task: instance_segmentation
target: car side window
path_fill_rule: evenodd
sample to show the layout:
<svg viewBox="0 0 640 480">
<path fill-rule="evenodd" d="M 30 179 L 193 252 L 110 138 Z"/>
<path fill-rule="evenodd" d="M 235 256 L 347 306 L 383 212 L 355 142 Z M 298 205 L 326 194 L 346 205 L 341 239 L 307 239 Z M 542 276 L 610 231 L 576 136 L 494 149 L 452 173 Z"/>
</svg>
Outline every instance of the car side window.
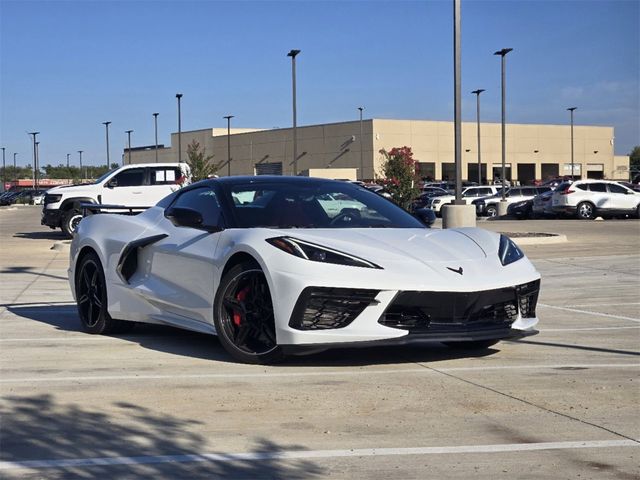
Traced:
<svg viewBox="0 0 640 480">
<path fill-rule="evenodd" d="M 584 191 L 588 191 L 588 185 L 586 184 L 580 184 L 575 187 L 577 188 Z"/>
<path fill-rule="evenodd" d="M 589 189 L 592 192 L 607 192 L 606 184 L 604 183 L 594 183 L 590 184 Z"/>
<path fill-rule="evenodd" d="M 517 197 L 522 196 L 522 191 L 523 190 L 514 188 L 510 190 L 509 191 L 508 193 L 509 197 Z"/>
<path fill-rule="evenodd" d="M 176 184 L 181 176 L 180 167 L 150 167 L 150 185 L 161 185 Z"/>
<path fill-rule="evenodd" d="M 144 185 L 145 169 L 143 168 L 131 168 L 133 169 L 128 169 L 116 175 L 113 179 L 108 183 L 116 187 L 124 187 L 139 186 Z"/>
<path fill-rule="evenodd" d="M 536 189 L 532 187 L 526 187 L 522 189 L 522 195 L 525 196 L 535 196 L 536 194 Z"/>
<path fill-rule="evenodd" d="M 609 184 L 609 190 L 611 193 L 622 194 L 626 194 L 628 190 L 624 187 L 620 185 L 614 184 Z"/>
<path fill-rule="evenodd" d="M 208 226 L 214 226 L 219 225 L 221 218 L 221 209 L 219 201 L 215 192 L 211 189 L 207 187 L 203 187 L 186 191 L 179 195 L 170 207 L 183 208 L 187 208 L 198 211 L 202 215 L 204 224 Z"/>
</svg>

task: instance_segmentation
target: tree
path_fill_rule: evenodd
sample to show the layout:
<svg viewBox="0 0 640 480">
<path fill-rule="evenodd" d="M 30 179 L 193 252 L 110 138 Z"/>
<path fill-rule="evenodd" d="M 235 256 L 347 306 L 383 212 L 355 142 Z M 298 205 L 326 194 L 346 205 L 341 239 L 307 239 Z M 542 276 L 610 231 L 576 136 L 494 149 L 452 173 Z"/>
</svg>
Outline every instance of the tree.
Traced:
<svg viewBox="0 0 640 480">
<path fill-rule="evenodd" d="M 380 181 L 390 193 L 394 202 L 406 210 L 408 210 L 412 202 L 418 195 L 419 191 L 416 185 L 416 162 L 413 158 L 413 154 L 410 147 L 404 146 L 393 148 L 389 151 L 383 149 L 379 151 L 385 158 L 381 168 L 381 173 L 384 178 Z"/>
<path fill-rule="evenodd" d="M 632 150 L 629 155 L 630 157 L 630 170 L 636 172 L 640 171 L 640 146 L 635 146 Z"/>
<path fill-rule="evenodd" d="M 194 139 L 187 147 L 187 163 L 191 169 L 192 179 L 194 182 L 208 178 L 216 173 L 222 164 L 219 163 L 211 162 L 214 156 L 215 155 L 206 155 L 206 149 L 201 147 L 199 143 Z"/>
</svg>

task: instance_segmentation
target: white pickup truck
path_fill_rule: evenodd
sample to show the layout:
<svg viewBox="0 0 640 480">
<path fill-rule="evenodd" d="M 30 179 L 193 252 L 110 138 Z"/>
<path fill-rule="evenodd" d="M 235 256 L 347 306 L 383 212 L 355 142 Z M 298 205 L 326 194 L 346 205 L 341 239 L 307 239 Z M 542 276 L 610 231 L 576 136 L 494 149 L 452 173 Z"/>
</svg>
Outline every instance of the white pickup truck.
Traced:
<svg viewBox="0 0 640 480">
<path fill-rule="evenodd" d="M 91 203 L 95 204 L 118 205 L 129 207 L 149 207 L 154 205 L 161 199 L 192 181 L 189 166 L 185 163 L 152 163 L 150 164 L 130 164 L 108 172 L 99 178 L 94 183 L 56 187 L 47 191 L 44 201 L 41 224 L 46 225 L 53 229 L 60 228 L 70 238 L 82 218 L 81 204 Z"/>
</svg>

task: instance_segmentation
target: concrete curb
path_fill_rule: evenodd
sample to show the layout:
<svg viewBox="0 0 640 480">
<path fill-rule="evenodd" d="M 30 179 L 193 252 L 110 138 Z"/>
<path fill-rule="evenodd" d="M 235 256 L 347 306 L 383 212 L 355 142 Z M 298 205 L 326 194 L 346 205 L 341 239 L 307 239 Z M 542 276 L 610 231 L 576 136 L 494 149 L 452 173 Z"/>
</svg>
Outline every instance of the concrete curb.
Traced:
<svg viewBox="0 0 640 480">
<path fill-rule="evenodd" d="M 569 242 L 565 234 L 560 234 L 552 233 L 534 232 L 540 235 L 545 235 L 543 236 L 521 237 L 510 237 L 516 244 L 521 245 L 536 245 L 553 244 Z M 509 232 L 504 232 L 505 235 L 509 236 Z"/>
<path fill-rule="evenodd" d="M 63 240 L 61 241 L 57 241 L 52 245 L 50 249 L 58 251 L 63 250 L 68 250 L 70 246 L 71 240 Z"/>
</svg>

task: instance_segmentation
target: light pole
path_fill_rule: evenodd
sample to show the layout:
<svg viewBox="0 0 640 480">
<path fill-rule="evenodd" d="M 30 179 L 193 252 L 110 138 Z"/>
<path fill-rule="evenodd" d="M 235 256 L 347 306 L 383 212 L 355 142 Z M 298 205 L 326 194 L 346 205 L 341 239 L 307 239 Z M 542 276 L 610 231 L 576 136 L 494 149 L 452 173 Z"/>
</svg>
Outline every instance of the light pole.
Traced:
<svg viewBox="0 0 640 480">
<path fill-rule="evenodd" d="M 178 116 L 178 161 L 180 164 L 181 160 L 181 153 L 182 155 L 181 148 L 181 99 L 183 95 L 184 94 L 178 93 L 176 95 L 177 100 Z"/>
<path fill-rule="evenodd" d="M 154 120 L 155 140 L 155 162 L 158 163 L 158 127 L 157 118 L 159 114 L 160 113 L 153 113 Z"/>
<path fill-rule="evenodd" d="M 78 150 L 79 156 L 79 162 L 80 176 L 81 184 L 83 179 L 82 168 L 82 155 L 83 151 L 82 150 Z"/>
<path fill-rule="evenodd" d="M 128 130 L 124 132 L 127 133 L 128 137 L 128 163 L 130 166 L 131 162 L 131 132 L 132 134 L 133 130 Z"/>
<path fill-rule="evenodd" d="M 33 188 L 36 189 L 37 181 L 37 157 L 36 136 L 41 132 L 29 132 L 28 134 L 33 136 L 33 157 L 34 161 L 33 172 Z"/>
<path fill-rule="evenodd" d="M 110 163 L 109 141 L 109 126 L 112 122 L 108 121 L 107 122 L 103 122 L 103 125 L 105 125 L 106 131 L 106 144 L 107 164 L 107 171 L 108 171 L 111 164 Z"/>
<path fill-rule="evenodd" d="M 570 121 L 571 143 L 571 180 L 574 181 L 574 112 L 578 107 L 571 107 L 566 109 L 570 112 Z"/>
<path fill-rule="evenodd" d="M 358 107 L 359 112 L 360 140 L 360 170 L 361 180 L 364 180 L 364 166 L 363 143 L 363 113 L 364 107 Z"/>
<path fill-rule="evenodd" d="M 501 50 L 494 52 L 494 55 L 501 55 L 501 132 L 502 154 L 501 179 L 502 183 L 501 196 L 501 203 L 503 211 L 498 210 L 500 214 L 506 214 L 506 180 L 505 176 L 506 172 L 506 131 L 505 127 L 506 111 L 506 94 L 505 75 L 506 61 L 505 56 L 514 49 L 511 48 L 505 48 Z"/>
<path fill-rule="evenodd" d="M 16 157 L 18 153 L 14 152 L 13 155 L 14 174 L 14 183 L 17 179 L 17 168 Z"/>
<path fill-rule="evenodd" d="M 5 155 L 5 151 L 6 147 L 1 147 L 2 151 L 3 168 L 2 177 L 2 183 L 3 181 L 2 188 L 3 193 L 5 189 L 6 179 L 6 170 Z"/>
<path fill-rule="evenodd" d="M 461 11 L 460 0 L 454 0 L 454 64 L 454 153 L 456 174 L 455 195 L 454 205 L 464 205 L 466 202 L 462 200 L 462 170 L 461 147 L 461 18 Z"/>
<path fill-rule="evenodd" d="M 67 169 L 71 168 L 70 167 L 70 154 L 68 153 L 66 154 L 67 160 Z"/>
<path fill-rule="evenodd" d="M 39 187 L 39 142 L 38 140 L 35 144 L 36 148 L 36 162 L 37 166 L 36 171 L 36 176 L 35 189 L 37 190 Z"/>
<path fill-rule="evenodd" d="M 286 55 L 292 58 L 292 92 L 293 114 L 293 159 L 294 175 L 298 174 L 297 165 L 297 117 L 296 94 L 296 56 L 302 51 L 293 49 Z"/>
<path fill-rule="evenodd" d="M 231 159 L 230 138 L 230 119 L 235 117 L 233 115 L 223 116 L 227 121 L 227 143 L 228 157 L 227 162 L 228 172 L 228 176 L 231 176 Z"/>
<path fill-rule="evenodd" d="M 481 164 L 481 142 L 480 111 L 480 94 L 486 90 L 483 89 L 478 89 L 470 92 L 477 95 L 477 141 L 478 155 L 477 153 L 478 159 L 478 185 L 482 185 Z"/>
</svg>

